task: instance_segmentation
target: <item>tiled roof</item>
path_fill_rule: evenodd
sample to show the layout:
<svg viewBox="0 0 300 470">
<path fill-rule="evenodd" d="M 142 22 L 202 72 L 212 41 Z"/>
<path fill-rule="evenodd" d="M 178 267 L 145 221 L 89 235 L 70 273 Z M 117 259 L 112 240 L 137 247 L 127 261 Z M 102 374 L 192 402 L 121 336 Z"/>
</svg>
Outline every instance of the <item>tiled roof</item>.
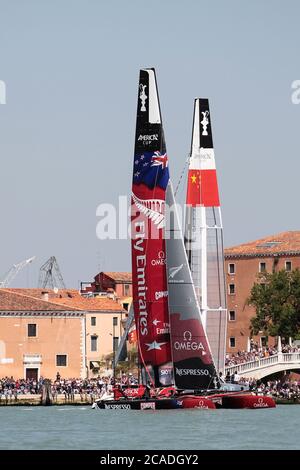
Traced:
<svg viewBox="0 0 300 470">
<path fill-rule="evenodd" d="M 131 283 L 132 281 L 132 276 L 131 272 L 104 272 L 103 274 L 117 282 L 126 282 Z"/>
<path fill-rule="evenodd" d="M 67 310 L 96 311 L 120 313 L 125 311 L 120 305 L 119 303 L 105 296 L 89 297 L 83 297 L 76 289 L 63 289 L 56 292 L 50 289 L 27 289 L 17 288 L 15 289 L 0 289 L 0 310 L 26 310 L 30 309 L 26 305 L 32 304 L 33 306 L 32 310 Z M 48 294 L 48 301 L 43 299 L 43 292 Z M 6 308 L 2 307 L 6 305 L 13 305 Z"/>
<path fill-rule="evenodd" d="M 238 257 L 276 256 L 285 255 L 300 255 L 300 231 L 287 231 L 250 242 L 231 247 L 225 249 L 225 258 Z"/>
<path fill-rule="evenodd" d="M 23 289 L 27 292 L 22 293 L 22 289 L 8 289 L 0 288 L 0 310 L 3 311 L 66 311 L 66 310 L 70 311 L 79 310 L 75 308 L 70 306 L 67 309 L 65 305 L 57 304 L 53 302 L 49 302 L 28 294 L 29 289 Z"/>
</svg>

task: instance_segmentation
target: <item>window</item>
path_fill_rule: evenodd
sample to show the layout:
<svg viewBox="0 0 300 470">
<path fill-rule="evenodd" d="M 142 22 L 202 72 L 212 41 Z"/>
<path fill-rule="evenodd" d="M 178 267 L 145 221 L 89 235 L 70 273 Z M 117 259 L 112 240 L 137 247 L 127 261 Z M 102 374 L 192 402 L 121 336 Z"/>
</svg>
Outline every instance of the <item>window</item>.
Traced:
<svg viewBox="0 0 300 470">
<path fill-rule="evenodd" d="M 113 317 L 113 326 L 118 326 L 118 317 Z"/>
<path fill-rule="evenodd" d="M 92 352 L 96 352 L 98 348 L 98 336 L 96 335 L 92 335 L 91 338 L 91 350 Z"/>
<path fill-rule="evenodd" d="M 96 326 L 96 317 L 91 317 L 91 326 Z"/>
<path fill-rule="evenodd" d="M 236 319 L 236 312 L 232 310 L 230 310 L 229 313 L 229 321 L 235 321 Z"/>
<path fill-rule="evenodd" d="M 261 347 L 267 347 L 268 345 L 268 337 L 264 336 L 261 336 Z"/>
<path fill-rule="evenodd" d="M 67 355 L 56 355 L 56 366 L 60 366 L 59 367 L 63 366 L 67 366 Z"/>
<path fill-rule="evenodd" d="M 235 264 L 233 263 L 229 263 L 228 268 L 228 273 L 231 274 L 235 274 Z"/>
<path fill-rule="evenodd" d="M 36 337 L 37 335 L 37 325 L 35 324 L 28 324 L 28 337 Z"/>
<path fill-rule="evenodd" d="M 98 361 L 90 361 L 90 370 L 92 370 L 97 373 L 99 371 L 100 367 L 100 362 Z"/>
<path fill-rule="evenodd" d="M 235 337 L 230 337 L 229 340 L 229 344 L 230 348 L 235 348 Z"/>
<path fill-rule="evenodd" d="M 228 288 L 230 296 L 231 295 L 235 294 L 235 284 L 229 284 Z"/>
<path fill-rule="evenodd" d="M 129 296 L 130 289 L 130 285 L 129 284 L 125 284 L 124 287 L 124 294 L 125 296 Z"/>
<path fill-rule="evenodd" d="M 290 261 L 286 261 L 285 264 L 285 270 L 288 272 L 292 271 L 292 262 Z"/>
<path fill-rule="evenodd" d="M 266 263 L 264 262 L 260 262 L 259 265 L 259 272 L 261 273 L 266 272 Z"/>
</svg>

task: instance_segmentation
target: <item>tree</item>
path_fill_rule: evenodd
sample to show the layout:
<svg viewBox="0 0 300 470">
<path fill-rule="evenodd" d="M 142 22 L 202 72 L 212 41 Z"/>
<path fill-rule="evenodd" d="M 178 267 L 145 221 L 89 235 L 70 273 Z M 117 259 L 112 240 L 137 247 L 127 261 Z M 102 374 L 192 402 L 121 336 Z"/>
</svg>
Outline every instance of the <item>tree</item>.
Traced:
<svg viewBox="0 0 300 470">
<path fill-rule="evenodd" d="M 258 277 L 258 281 L 253 285 L 247 304 L 253 306 L 256 310 L 256 316 L 251 319 L 251 324 L 250 329 L 252 334 L 256 335 L 259 331 L 263 331 L 266 335 L 273 336 L 280 336 L 286 339 L 290 337 L 295 338 L 300 337 L 300 271 L 297 269 L 290 272 L 283 270 L 272 273 L 261 273 Z"/>
</svg>

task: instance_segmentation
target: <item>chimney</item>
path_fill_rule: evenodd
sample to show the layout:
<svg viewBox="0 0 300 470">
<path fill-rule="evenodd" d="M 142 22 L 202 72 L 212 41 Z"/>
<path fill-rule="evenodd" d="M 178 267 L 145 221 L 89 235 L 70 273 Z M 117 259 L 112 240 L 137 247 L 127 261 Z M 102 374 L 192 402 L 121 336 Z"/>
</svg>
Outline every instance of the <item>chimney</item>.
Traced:
<svg viewBox="0 0 300 470">
<path fill-rule="evenodd" d="M 49 295 L 48 291 L 42 291 L 42 300 L 47 301 L 49 301 Z"/>
</svg>

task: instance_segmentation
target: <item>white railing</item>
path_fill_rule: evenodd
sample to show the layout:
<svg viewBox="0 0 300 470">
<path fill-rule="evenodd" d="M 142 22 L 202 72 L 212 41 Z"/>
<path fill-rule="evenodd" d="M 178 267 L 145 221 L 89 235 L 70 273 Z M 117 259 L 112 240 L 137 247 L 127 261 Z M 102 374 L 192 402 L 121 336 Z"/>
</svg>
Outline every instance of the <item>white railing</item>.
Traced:
<svg viewBox="0 0 300 470">
<path fill-rule="evenodd" d="M 235 373 L 241 375 L 246 372 L 249 373 L 249 372 L 268 367 L 272 367 L 273 365 L 283 363 L 285 364 L 298 365 L 300 369 L 300 353 L 278 353 L 275 355 L 263 358 L 258 358 L 254 360 L 230 366 L 225 367 L 225 371 L 231 375 Z"/>
</svg>

